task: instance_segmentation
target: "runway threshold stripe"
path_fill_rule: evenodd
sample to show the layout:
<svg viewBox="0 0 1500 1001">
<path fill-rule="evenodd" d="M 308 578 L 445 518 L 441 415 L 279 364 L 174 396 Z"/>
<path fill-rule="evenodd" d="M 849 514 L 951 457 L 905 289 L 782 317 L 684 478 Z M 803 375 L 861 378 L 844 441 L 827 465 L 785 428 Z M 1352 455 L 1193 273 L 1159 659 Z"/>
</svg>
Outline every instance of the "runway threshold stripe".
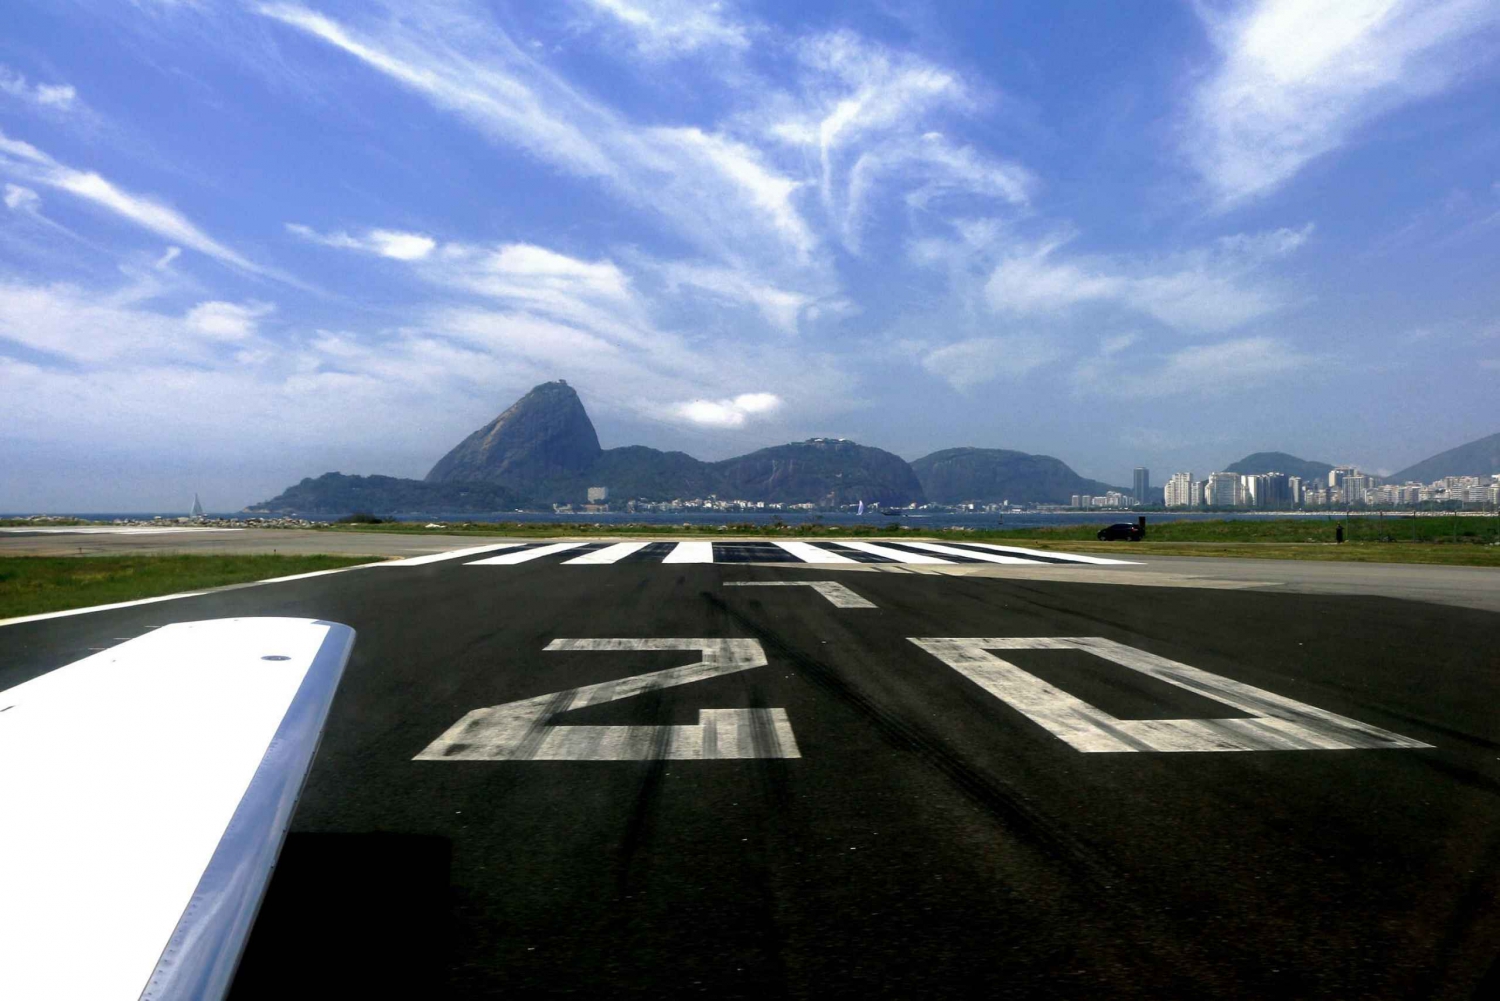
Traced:
<svg viewBox="0 0 1500 1001">
<path fill-rule="evenodd" d="M 958 561 L 924 555 L 920 553 L 883 546 L 870 543 L 851 540 L 846 540 L 843 545 L 856 550 L 887 558 L 899 563 L 916 564 L 951 564 Z"/>
<path fill-rule="evenodd" d="M 797 541 L 772 541 L 775 545 L 806 563 L 855 563 L 859 561 L 822 547 L 805 542 Z"/>
<path fill-rule="evenodd" d="M 586 543 L 578 542 L 552 544 L 504 554 L 495 557 L 470 562 L 466 564 L 470 566 L 483 565 L 514 565 L 582 547 Z"/>
<path fill-rule="evenodd" d="M 1020 547 L 1001 546 L 987 543 L 973 542 L 962 545 L 982 548 L 988 550 L 1025 556 L 1040 559 L 1045 562 L 1060 559 L 1066 562 L 1102 565 L 1139 565 L 1138 561 L 1130 561 L 1068 553 L 1064 554 L 1042 551 Z"/>
<path fill-rule="evenodd" d="M 714 563 L 714 557 L 712 543 L 705 541 L 678 542 L 662 561 L 666 564 L 695 563 Z"/>
<path fill-rule="evenodd" d="M 902 547 L 911 547 L 964 559 L 967 563 L 974 561 L 1016 565 L 1034 565 L 1039 562 L 1064 562 L 1056 559 L 1044 560 L 1032 559 L 967 548 L 961 548 L 957 546 L 914 541 L 909 543 L 902 543 Z"/>
<path fill-rule="evenodd" d="M 493 543 L 485 545 L 384 562 L 379 565 L 385 567 L 402 567 L 422 565 L 467 557 L 523 545 L 523 543 Z"/>
<path fill-rule="evenodd" d="M 835 555 L 849 559 L 856 563 L 869 564 L 894 563 L 900 561 L 889 558 L 850 548 L 840 543 L 832 542 L 824 542 L 819 544 L 819 548 L 827 550 Z"/>
<path fill-rule="evenodd" d="M 647 546 L 647 542 L 626 542 L 615 544 L 563 561 L 563 565 L 602 565 L 615 563 L 639 551 Z"/>
</svg>

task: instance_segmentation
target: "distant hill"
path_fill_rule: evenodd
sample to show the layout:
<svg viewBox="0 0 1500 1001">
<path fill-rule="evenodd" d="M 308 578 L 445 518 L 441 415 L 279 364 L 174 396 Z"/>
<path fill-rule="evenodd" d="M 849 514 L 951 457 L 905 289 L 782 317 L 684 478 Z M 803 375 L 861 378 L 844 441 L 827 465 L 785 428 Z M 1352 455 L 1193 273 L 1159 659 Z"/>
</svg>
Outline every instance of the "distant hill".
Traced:
<svg viewBox="0 0 1500 1001">
<path fill-rule="evenodd" d="M 1306 460 L 1281 452 L 1258 452 L 1247 456 L 1227 466 L 1224 471 L 1242 474 L 1253 474 L 1277 472 L 1307 480 L 1316 480 L 1326 484 L 1328 473 L 1334 468 L 1332 464 L 1311 460 Z"/>
<path fill-rule="evenodd" d="M 467 513 L 584 502 L 589 486 L 609 487 L 611 502 L 633 499 L 660 501 L 718 496 L 755 502 L 842 504 L 864 500 L 867 504 L 903 505 L 924 500 L 922 488 L 911 468 L 896 454 L 841 439 L 815 439 L 768 448 L 711 464 L 681 452 L 666 452 L 638 445 L 604 450 L 578 394 L 562 380 L 536 386 L 502 414 L 458 443 L 420 481 L 381 476 L 359 477 L 333 473 L 304 481 L 249 511 L 317 514 L 431 512 Z"/>
<path fill-rule="evenodd" d="M 911 466 L 895 454 L 842 439 L 815 438 L 802 442 L 776 446 L 713 464 L 718 476 L 719 496 L 759 501 L 790 503 L 810 501 L 829 505 L 852 504 L 862 500 L 869 504 L 900 505 L 924 501 L 924 491 Z"/>
<path fill-rule="evenodd" d="M 1398 472 L 1386 479 L 1399 483 L 1412 480 L 1427 483 L 1449 476 L 1487 476 L 1500 472 L 1500 432 L 1438 454 Z"/>
<path fill-rule="evenodd" d="M 256 513 L 340 516 L 355 512 L 367 512 L 379 515 L 410 513 L 481 513 L 516 510 L 527 506 L 527 500 L 513 490 L 496 484 L 476 483 L 435 484 L 419 480 L 376 475 L 362 476 L 330 472 L 316 478 L 305 478 L 276 497 L 247 509 Z"/>
<path fill-rule="evenodd" d="M 1008 450 L 965 447 L 941 450 L 915 460 L 911 465 L 928 500 L 933 503 L 952 504 L 969 502 L 1068 503 L 1073 494 L 1101 495 L 1110 490 L 1125 490 L 1083 477 L 1055 457 Z"/>
</svg>

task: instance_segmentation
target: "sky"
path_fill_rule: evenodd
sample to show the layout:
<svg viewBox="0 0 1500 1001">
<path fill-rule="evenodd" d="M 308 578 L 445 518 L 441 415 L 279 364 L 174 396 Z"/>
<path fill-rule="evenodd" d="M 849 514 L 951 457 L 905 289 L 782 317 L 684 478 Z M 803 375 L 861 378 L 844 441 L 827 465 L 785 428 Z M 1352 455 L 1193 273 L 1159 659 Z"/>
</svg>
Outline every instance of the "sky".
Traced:
<svg viewBox="0 0 1500 1001">
<path fill-rule="evenodd" d="M 323 471 L 416 476 L 538 382 L 562 378 L 579 391 L 606 447 L 641 443 L 713 460 L 819 434 L 846 437 L 911 458 L 966 444 L 1056 455 L 1084 475 L 1128 485 L 1132 466 L 1203 476 L 1252 451 L 1271 450 L 1388 473 L 1500 426 L 1500 0 L 1253 0 L 1249 2 L 686 2 L 682 0 L 554 0 L 550 3 L 200 0 L 10 0 L 0 41 L 0 512 L 184 510 L 196 490 L 210 510 L 232 511 Z"/>
</svg>

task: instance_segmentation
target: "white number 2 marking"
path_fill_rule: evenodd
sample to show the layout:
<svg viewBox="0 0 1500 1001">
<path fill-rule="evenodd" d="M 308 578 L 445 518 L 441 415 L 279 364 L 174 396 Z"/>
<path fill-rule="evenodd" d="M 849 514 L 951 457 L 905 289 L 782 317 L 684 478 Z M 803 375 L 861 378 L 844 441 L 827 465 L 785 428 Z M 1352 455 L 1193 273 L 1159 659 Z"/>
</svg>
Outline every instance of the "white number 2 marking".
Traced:
<svg viewBox="0 0 1500 1001">
<path fill-rule="evenodd" d="M 1080 752 L 1318 750 L 1390 748 L 1424 748 L 1430 745 L 1128 646 L 1098 637 L 1070 638 L 911 638 L 911 642 L 925 649 Z M 989 651 L 1018 649 L 1083 650 L 1106 660 L 1254 715 L 1233 719 L 1122 720 L 1051 685 Z"/>
<path fill-rule="evenodd" d="M 753 639 L 555 639 L 545 649 L 549 651 L 698 651 L 702 659 L 687 665 L 563 691 L 469 712 L 425 749 L 413 760 L 622 760 L 766 758 L 800 758 L 800 754 L 785 709 L 700 709 L 698 725 L 635 726 L 555 725 L 552 720 L 561 713 L 657 690 L 720 677 L 768 664 L 760 642 Z"/>
</svg>

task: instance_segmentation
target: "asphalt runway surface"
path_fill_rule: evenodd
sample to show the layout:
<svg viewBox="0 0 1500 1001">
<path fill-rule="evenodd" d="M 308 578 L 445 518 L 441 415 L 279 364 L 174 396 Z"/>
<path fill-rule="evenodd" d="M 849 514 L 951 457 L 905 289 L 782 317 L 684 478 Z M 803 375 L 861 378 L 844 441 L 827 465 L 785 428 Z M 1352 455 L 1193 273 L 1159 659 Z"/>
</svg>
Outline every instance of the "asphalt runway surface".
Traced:
<svg viewBox="0 0 1500 1001">
<path fill-rule="evenodd" d="M 0 690 L 171 621 L 238 616 L 313 616 L 353 625 L 359 638 L 232 997 L 303 996 L 865 998 L 1471 998 L 1500 996 L 1500 617 L 1493 612 L 1378 596 L 852 569 L 754 563 L 562 565 L 562 554 L 517 565 L 469 565 L 476 558 L 363 570 L 0 628 Z"/>
</svg>

